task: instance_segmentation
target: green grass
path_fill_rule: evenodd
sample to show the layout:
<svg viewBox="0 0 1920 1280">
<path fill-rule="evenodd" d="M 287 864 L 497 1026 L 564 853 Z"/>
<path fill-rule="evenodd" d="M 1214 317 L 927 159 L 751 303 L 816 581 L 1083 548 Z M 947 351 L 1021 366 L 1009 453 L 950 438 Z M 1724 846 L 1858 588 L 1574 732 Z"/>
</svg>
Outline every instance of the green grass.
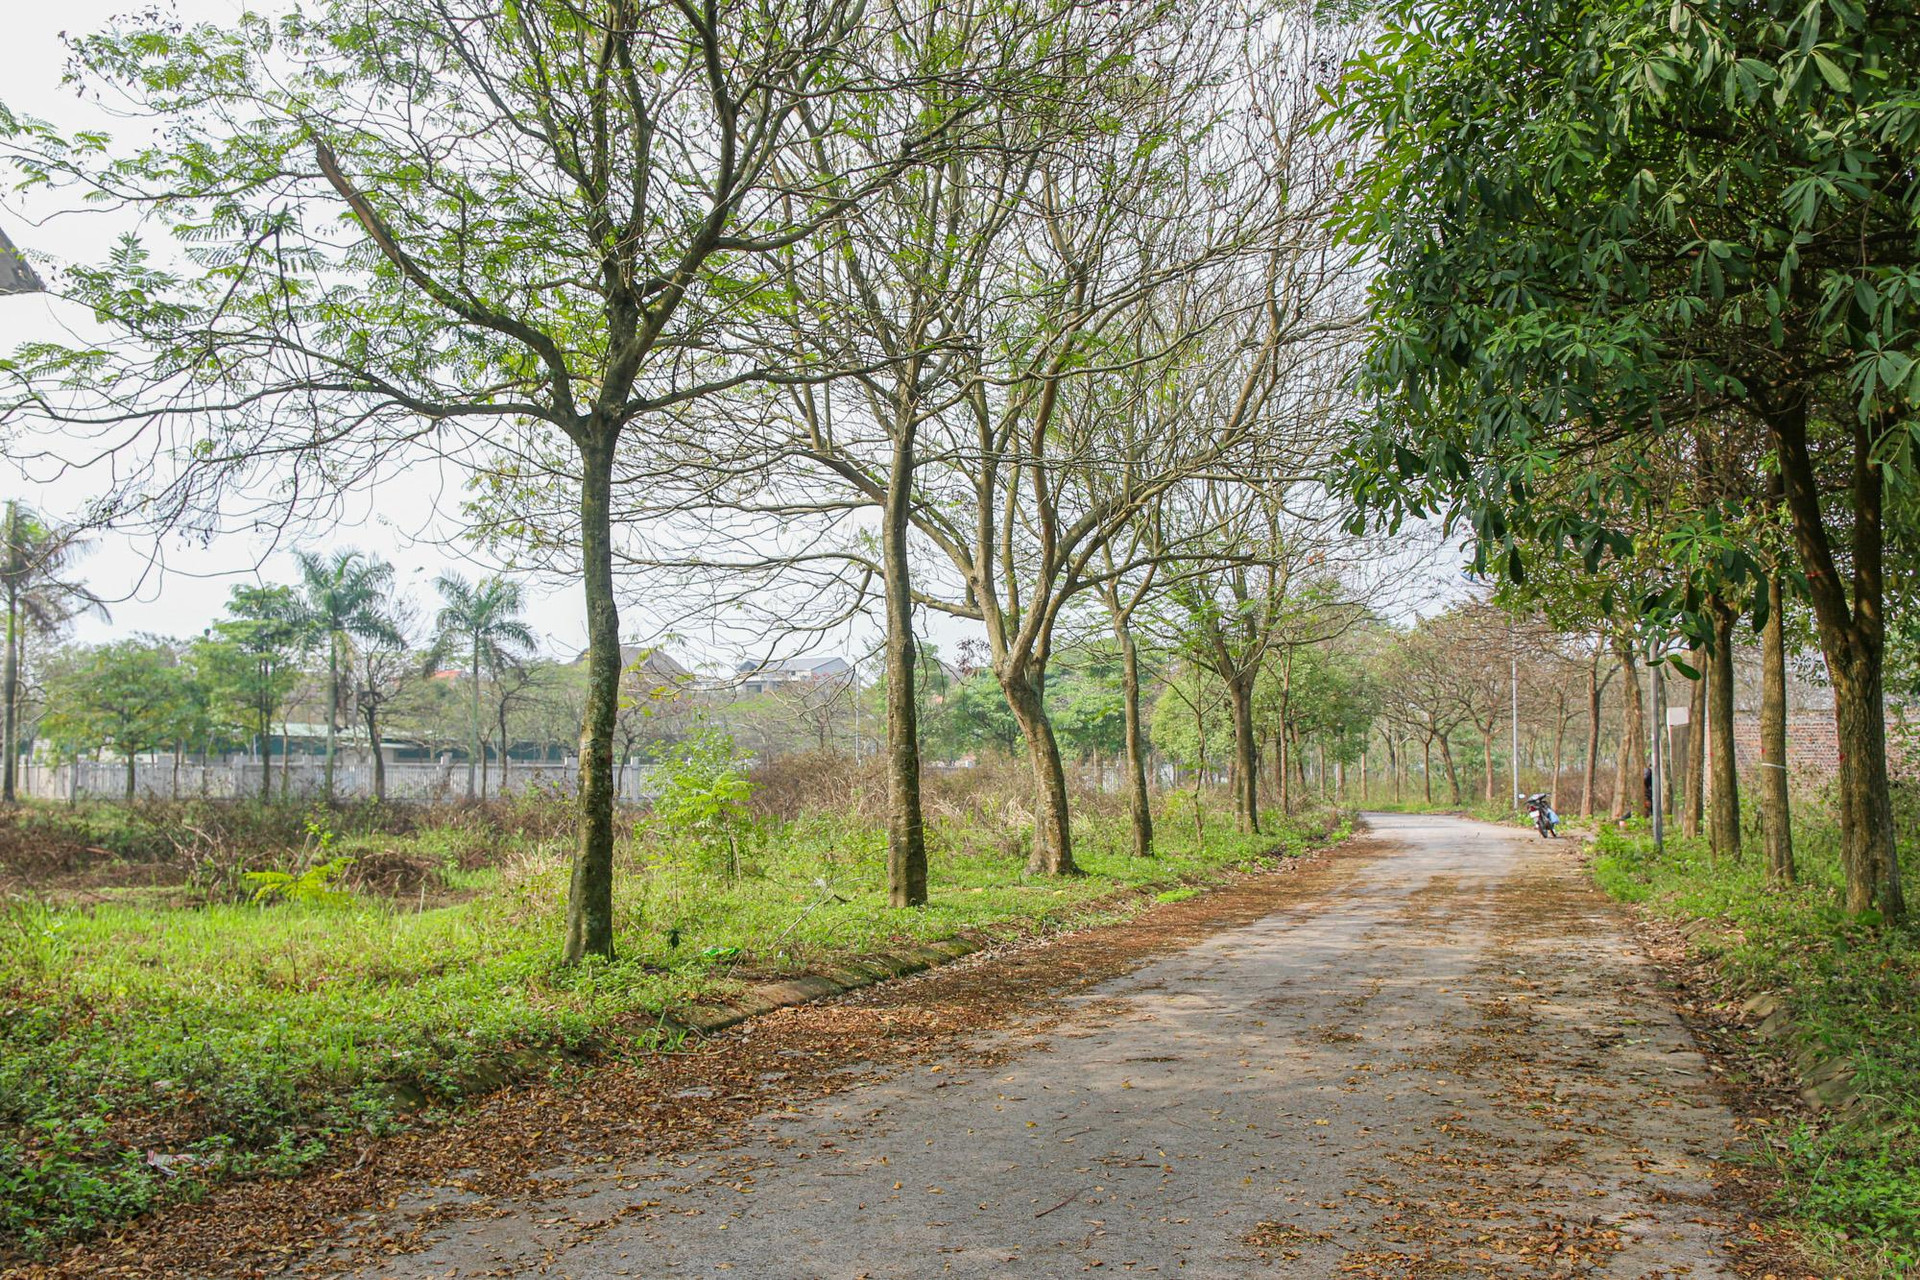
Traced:
<svg viewBox="0 0 1920 1280">
<path fill-rule="evenodd" d="M 963 929 L 1045 930 L 1122 918 L 1143 908 L 1153 890 L 1206 880 L 1261 854 L 1299 851 L 1324 817 L 1276 836 L 1238 837 L 1217 814 L 1197 840 L 1188 814 L 1164 824 L 1155 860 L 1128 856 L 1124 818 L 1093 814 L 1076 823 L 1080 878 L 1028 880 L 1017 827 L 957 815 L 930 824 L 934 883 L 926 909 L 901 913 L 885 908 L 883 833 L 850 819 L 807 818 L 760 828 L 738 880 L 714 874 L 712 856 L 641 828 L 623 848 L 616 901 L 619 960 L 565 967 L 556 964 L 566 886 L 565 844 L 529 838 L 509 847 L 499 868 L 447 874 L 472 899 L 420 913 L 380 899 L 330 906 L 226 904 L 182 906 L 127 892 L 82 908 L 16 900 L 0 909 L 0 1236 L 36 1251 L 229 1176 L 297 1171 L 349 1132 L 381 1133 L 408 1122 L 419 1105 L 445 1109 L 510 1077 L 566 1069 L 579 1057 L 652 1048 L 665 1011 L 758 974 L 805 970 L 907 941 L 946 938 Z M 334 853 L 385 848 L 447 858 L 445 836 L 430 830 L 398 837 L 363 834 L 334 841 Z"/>
<path fill-rule="evenodd" d="M 1714 865 L 1702 840 L 1669 839 L 1665 854 L 1656 856 L 1645 833 L 1603 829 L 1597 838 L 1594 873 L 1608 893 L 1670 918 L 1713 921 L 1715 927 L 1695 935 L 1692 946 L 1715 963 L 1732 996 L 1776 993 L 1791 1015 L 1791 1036 L 1764 1046 L 1803 1067 L 1835 1057 L 1852 1064 L 1861 1104 L 1851 1112 L 1793 1126 L 1769 1148 L 1787 1209 L 1814 1232 L 1860 1252 L 1892 1275 L 1920 1274 L 1920 933 L 1911 927 L 1888 927 L 1850 917 L 1842 906 L 1836 832 L 1814 813 L 1796 822 L 1796 848 L 1803 884 L 1789 891 L 1767 886 L 1754 844 L 1741 863 Z"/>
</svg>

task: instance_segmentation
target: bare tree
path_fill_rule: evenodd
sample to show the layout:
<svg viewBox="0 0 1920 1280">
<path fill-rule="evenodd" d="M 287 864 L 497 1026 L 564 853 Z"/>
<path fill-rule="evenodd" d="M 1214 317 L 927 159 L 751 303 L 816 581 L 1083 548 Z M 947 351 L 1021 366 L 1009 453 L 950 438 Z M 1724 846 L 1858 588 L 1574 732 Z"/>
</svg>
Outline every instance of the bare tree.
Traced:
<svg viewBox="0 0 1920 1280">
<path fill-rule="evenodd" d="M 391 629 L 389 633 L 372 635 L 356 642 L 348 666 L 351 699 L 367 733 L 375 800 L 386 799 L 385 753 L 383 749 L 383 725 L 394 706 L 411 697 L 421 682 L 431 677 L 431 654 L 422 650 L 424 630 L 418 607 L 406 599 L 397 599 L 387 607 L 385 619 Z"/>
<path fill-rule="evenodd" d="M 9 421 L 31 414 L 99 435 L 145 468 L 97 514 L 212 526 L 238 512 L 227 495 L 252 491 L 278 515 L 323 512 L 410 442 L 496 472 L 505 453 L 571 497 L 570 527 L 527 531 L 543 553 L 572 560 L 587 603 L 590 681 L 565 958 L 612 954 L 613 744 L 620 670 L 611 486 L 623 441 L 690 402 L 745 383 L 814 376 L 765 339 L 763 319 L 780 308 L 780 255 L 909 169 L 951 120 L 904 134 L 864 173 L 816 173 L 802 121 L 855 131 L 868 127 L 867 107 L 901 82 L 886 56 L 912 8 L 839 1 L 526 0 L 505 13 L 484 0 L 371 0 L 325 7 L 261 40 L 265 25 L 178 27 L 156 14 L 76 44 L 81 79 L 126 95 L 132 114 L 165 121 L 164 140 L 130 153 L 70 144 L 44 125 L 8 120 L 6 156 L 41 180 L 152 212 L 202 269 L 165 273 L 131 240 L 100 270 L 72 274 L 65 289 L 126 339 L 82 350 L 32 343 L 14 364 Z M 510 484 L 487 493 L 501 507 L 548 502 Z M 180 138 L 191 139 L 198 162 L 178 165 Z"/>
</svg>

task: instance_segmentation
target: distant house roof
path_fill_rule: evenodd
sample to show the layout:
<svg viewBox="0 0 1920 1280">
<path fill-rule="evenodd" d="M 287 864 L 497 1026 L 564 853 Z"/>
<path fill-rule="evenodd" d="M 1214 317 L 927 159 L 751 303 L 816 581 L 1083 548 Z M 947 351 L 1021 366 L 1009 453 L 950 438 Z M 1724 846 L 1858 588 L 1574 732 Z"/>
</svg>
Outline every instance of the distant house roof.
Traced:
<svg viewBox="0 0 1920 1280">
<path fill-rule="evenodd" d="M 848 673 L 852 668 L 843 658 L 836 656 L 804 656 L 777 660 L 765 663 L 743 662 L 737 665 L 736 672 L 742 675 L 775 675 L 790 678 L 822 678 Z"/>
<path fill-rule="evenodd" d="M 622 670 L 635 671 L 663 682 L 678 683 L 692 680 L 695 674 L 660 647 L 623 643 L 620 648 Z M 581 650 L 572 663 L 576 666 L 585 664 L 589 655 L 589 650 Z"/>
<path fill-rule="evenodd" d="M 44 285 L 30 264 L 1 229 L 0 231 L 0 295 L 44 291 Z"/>
<path fill-rule="evenodd" d="M 657 678 L 672 681 L 690 680 L 695 674 L 659 647 L 622 644 L 621 649 L 622 669 L 635 669 Z"/>
</svg>

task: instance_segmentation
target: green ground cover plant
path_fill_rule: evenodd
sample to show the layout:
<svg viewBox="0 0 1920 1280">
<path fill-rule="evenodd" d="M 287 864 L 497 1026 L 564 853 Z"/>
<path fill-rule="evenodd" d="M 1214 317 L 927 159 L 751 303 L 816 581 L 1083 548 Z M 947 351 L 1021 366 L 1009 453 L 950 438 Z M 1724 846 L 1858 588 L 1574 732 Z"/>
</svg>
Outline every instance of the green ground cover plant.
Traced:
<svg viewBox="0 0 1920 1280">
<path fill-rule="evenodd" d="M 1668 918 L 1712 923 L 1693 935 L 1691 945 L 1722 975 L 1730 997 L 1771 996 L 1789 1014 L 1789 1032 L 1761 1043 L 1762 1051 L 1783 1055 L 1803 1072 L 1822 1062 L 1842 1061 L 1852 1070 L 1853 1104 L 1796 1124 L 1768 1148 L 1787 1211 L 1837 1248 L 1898 1276 L 1920 1271 L 1920 930 L 1886 925 L 1872 913 L 1851 916 L 1844 908 L 1839 832 L 1818 803 L 1802 803 L 1796 818 L 1796 852 L 1802 883 L 1785 889 L 1768 885 L 1756 849 L 1740 861 L 1714 860 L 1702 839 L 1673 838 L 1657 856 L 1642 824 L 1602 828 L 1595 839 L 1594 876 L 1610 894 Z"/>
<path fill-rule="evenodd" d="M 1236 835 L 1222 803 L 1202 837 L 1171 823 L 1151 861 L 1130 857 L 1125 813 L 1105 796 L 1084 796 L 1075 831 L 1086 875 L 1063 880 L 1024 876 L 1025 817 L 1017 771 L 947 780 L 934 786 L 932 901 L 915 912 L 886 910 L 884 829 L 869 816 L 875 777 L 798 769 L 806 796 L 774 777 L 738 832 L 738 854 L 714 858 L 711 833 L 630 814 L 621 843 L 618 960 L 561 966 L 556 942 L 565 901 L 568 841 L 541 821 L 456 809 L 312 836 L 313 812 L 297 813 L 254 851 L 282 875 L 344 861 L 330 885 L 353 886 L 355 866 L 377 862 L 432 867 L 432 889 L 255 895 L 257 880 L 150 891 L 93 889 L 76 899 L 14 892 L 0 911 L 0 1238 L 35 1252 L 227 1177 L 293 1173 L 348 1135 L 385 1133 L 519 1077 L 577 1069 L 601 1055 L 646 1052 L 668 1035 L 667 1011 L 754 980 L 967 930 L 1028 932 L 1125 919 L 1169 887 L 1188 890 L 1262 856 L 1293 854 L 1346 828 L 1326 811 L 1299 818 L 1271 836 Z M 837 804 L 821 787 L 845 788 Z"/>
</svg>

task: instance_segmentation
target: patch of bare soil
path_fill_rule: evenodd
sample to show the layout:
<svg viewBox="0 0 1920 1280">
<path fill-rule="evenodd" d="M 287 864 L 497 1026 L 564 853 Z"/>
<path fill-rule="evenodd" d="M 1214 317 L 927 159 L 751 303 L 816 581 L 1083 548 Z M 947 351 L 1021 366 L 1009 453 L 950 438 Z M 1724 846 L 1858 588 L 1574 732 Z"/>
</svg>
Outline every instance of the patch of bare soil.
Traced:
<svg viewBox="0 0 1920 1280">
<path fill-rule="evenodd" d="M 67 1280 L 74 1277 L 259 1277 L 292 1273 L 326 1275 L 371 1258 L 408 1252 L 451 1217 L 487 1215 L 491 1203 L 544 1190 L 538 1172 L 558 1163 L 706 1150 L 727 1146 L 748 1119 L 774 1108 L 789 1108 L 892 1073 L 932 1055 L 952 1055 L 963 1041 L 1018 1021 L 1038 1029 L 1065 1015 L 1055 1002 L 1218 931 L 1250 923 L 1293 901 L 1324 893 L 1380 850 L 1366 836 L 1309 857 L 1279 860 L 1270 871 L 1237 876 L 1221 887 L 1184 901 L 1157 905 L 1128 922 L 996 947 L 942 968 L 829 1001 L 779 1010 L 674 1052 L 567 1070 L 546 1083 L 500 1091 L 449 1125 L 369 1142 L 297 1178 L 217 1187 L 202 1202 L 171 1206 L 53 1260 L 0 1272 L 10 1280 Z M 383 1215 L 406 1190 L 426 1185 L 457 1189 L 462 1203 L 412 1217 L 397 1231 Z M 1010 1049 L 973 1052 L 983 1064 Z"/>
</svg>

